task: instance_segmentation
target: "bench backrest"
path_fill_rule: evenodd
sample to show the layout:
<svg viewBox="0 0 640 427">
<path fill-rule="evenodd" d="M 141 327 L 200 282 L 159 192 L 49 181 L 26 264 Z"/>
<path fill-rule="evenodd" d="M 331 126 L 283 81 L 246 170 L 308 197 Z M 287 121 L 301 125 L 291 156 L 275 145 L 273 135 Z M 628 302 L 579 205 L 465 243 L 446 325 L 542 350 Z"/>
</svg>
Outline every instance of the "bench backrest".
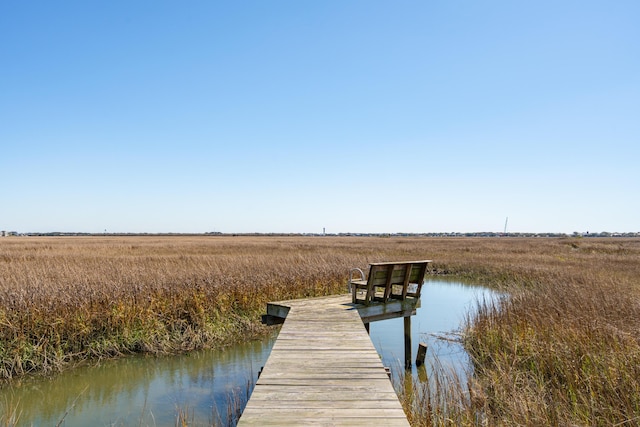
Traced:
<svg viewBox="0 0 640 427">
<path fill-rule="evenodd" d="M 406 277 L 407 269 L 409 269 L 408 283 L 414 283 L 423 282 L 428 261 L 416 262 L 396 264 L 394 263 L 379 263 L 371 264 L 368 282 L 376 286 L 387 285 L 387 280 L 390 280 L 390 284 L 404 284 Z"/>
<path fill-rule="evenodd" d="M 421 289 L 429 262 L 429 260 L 423 260 L 421 261 L 397 262 L 371 263 L 367 285 L 368 290 L 366 300 L 371 301 L 374 297 L 375 287 L 385 287 L 383 300 L 387 300 L 390 298 L 399 299 L 403 299 L 409 296 L 419 298 Z M 402 285 L 401 292 L 393 291 L 397 285 Z M 409 284 L 416 285 L 414 290 L 409 289 Z"/>
</svg>

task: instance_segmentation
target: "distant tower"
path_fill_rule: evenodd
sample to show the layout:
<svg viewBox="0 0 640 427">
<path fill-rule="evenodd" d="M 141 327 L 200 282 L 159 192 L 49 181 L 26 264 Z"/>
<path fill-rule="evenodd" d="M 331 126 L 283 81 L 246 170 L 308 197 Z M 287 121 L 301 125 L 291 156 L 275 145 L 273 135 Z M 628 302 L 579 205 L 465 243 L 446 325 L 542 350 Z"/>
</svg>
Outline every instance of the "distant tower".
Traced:
<svg viewBox="0 0 640 427">
<path fill-rule="evenodd" d="M 325 227 L 323 227 L 323 235 L 326 235 Z"/>
<path fill-rule="evenodd" d="M 505 222 L 504 229 L 504 234 L 508 233 L 507 232 L 508 218 L 508 217 L 507 215 Z"/>
</svg>

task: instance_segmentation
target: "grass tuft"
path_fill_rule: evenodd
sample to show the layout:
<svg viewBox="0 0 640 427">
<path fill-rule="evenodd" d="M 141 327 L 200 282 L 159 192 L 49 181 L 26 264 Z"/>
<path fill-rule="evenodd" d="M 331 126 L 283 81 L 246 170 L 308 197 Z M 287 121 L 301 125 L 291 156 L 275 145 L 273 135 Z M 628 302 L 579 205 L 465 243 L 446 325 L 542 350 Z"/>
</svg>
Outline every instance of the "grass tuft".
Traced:
<svg viewBox="0 0 640 427">
<path fill-rule="evenodd" d="M 32 372 L 49 374 L 79 362 L 140 352 L 172 353 L 207 347 L 216 347 L 266 333 L 267 329 L 258 323 L 267 301 L 344 293 L 349 267 L 366 268 L 369 262 L 433 258 L 433 273 L 453 275 L 502 290 L 510 296 L 496 304 L 484 304 L 468 321 L 463 342 L 473 361 L 473 375 L 463 383 L 436 367 L 428 382 L 406 384 L 403 395 L 412 425 L 632 425 L 640 423 L 640 248 L 640 238 L 448 238 L 260 237 L 108 237 L 0 238 L 0 380 L 8 380 Z M 4 411 L 0 424 L 15 425 L 20 411 Z M 187 410 L 179 416 L 179 424 L 190 419 Z"/>
</svg>

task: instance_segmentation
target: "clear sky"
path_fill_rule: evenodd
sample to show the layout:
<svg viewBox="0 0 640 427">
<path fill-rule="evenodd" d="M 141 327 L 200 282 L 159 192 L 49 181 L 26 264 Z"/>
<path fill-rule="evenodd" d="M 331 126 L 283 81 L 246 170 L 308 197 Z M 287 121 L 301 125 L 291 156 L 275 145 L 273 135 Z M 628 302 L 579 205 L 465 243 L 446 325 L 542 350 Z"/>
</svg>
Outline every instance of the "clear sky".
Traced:
<svg viewBox="0 0 640 427">
<path fill-rule="evenodd" d="M 382 232 L 502 231 L 507 216 L 511 232 L 640 231 L 640 2 L 636 0 L 591 0 L 285 1 L 15 1 L 0 1 L 0 229 L 13 231 L 172 232 Z"/>
</svg>

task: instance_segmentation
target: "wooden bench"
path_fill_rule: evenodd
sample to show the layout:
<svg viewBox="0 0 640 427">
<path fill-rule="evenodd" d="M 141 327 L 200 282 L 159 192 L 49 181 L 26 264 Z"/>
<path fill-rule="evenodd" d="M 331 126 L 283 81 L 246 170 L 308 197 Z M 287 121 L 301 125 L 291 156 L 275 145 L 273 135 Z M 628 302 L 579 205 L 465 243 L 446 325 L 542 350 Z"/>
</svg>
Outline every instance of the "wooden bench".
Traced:
<svg viewBox="0 0 640 427">
<path fill-rule="evenodd" d="M 373 302 L 386 302 L 392 299 L 404 300 L 408 297 L 419 298 L 423 281 L 429 264 L 432 260 L 423 260 L 419 261 L 393 262 L 371 263 L 367 280 L 360 269 L 352 269 L 350 273 L 349 286 L 352 293 L 352 302 L 368 305 Z M 357 280 L 352 279 L 355 271 L 360 272 L 361 278 Z"/>
</svg>

